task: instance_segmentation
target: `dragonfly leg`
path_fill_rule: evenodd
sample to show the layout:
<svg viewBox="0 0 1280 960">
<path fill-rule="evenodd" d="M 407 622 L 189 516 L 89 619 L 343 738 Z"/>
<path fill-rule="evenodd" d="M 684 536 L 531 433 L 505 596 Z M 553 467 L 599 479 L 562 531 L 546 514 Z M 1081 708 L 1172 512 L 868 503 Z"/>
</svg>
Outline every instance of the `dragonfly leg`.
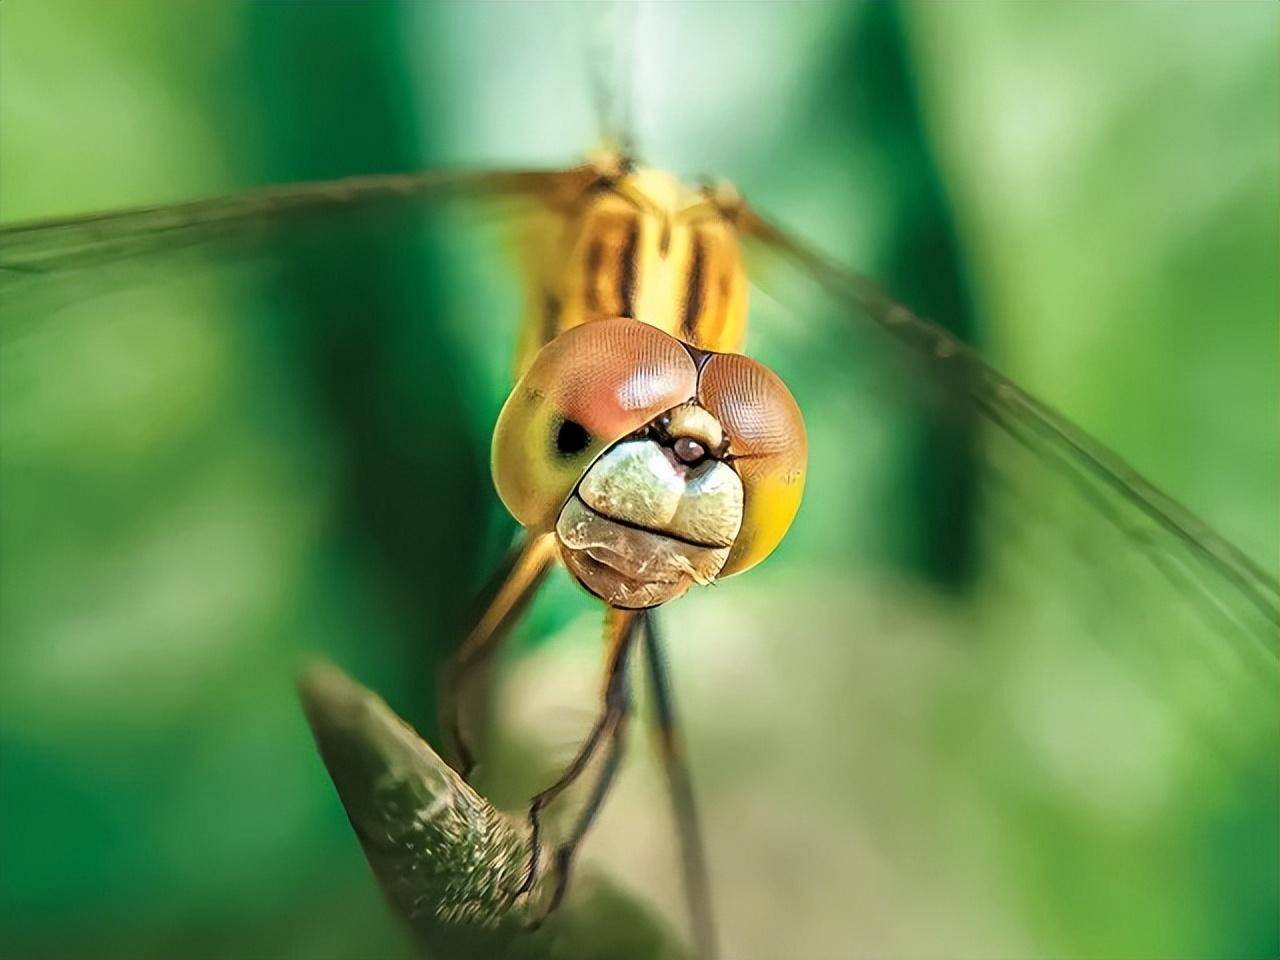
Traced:
<svg viewBox="0 0 1280 960">
<path fill-rule="evenodd" d="M 555 878 L 553 891 L 545 909 L 544 918 L 554 912 L 561 903 L 567 891 L 573 859 L 579 848 L 583 839 L 596 818 L 619 770 L 625 749 L 630 706 L 627 685 L 625 679 L 622 685 L 620 710 L 609 733 L 609 751 L 595 785 L 568 838 L 556 848 L 553 863 Z"/>
<path fill-rule="evenodd" d="M 525 878 L 516 892 L 516 897 L 528 893 L 537 881 L 541 864 L 541 812 L 580 777 L 603 742 L 618 735 L 618 727 L 624 726 L 629 707 L 629 692 L 627 677 L 629 654 L 639 621 L 636 612 L 609 608 L 606 619 L 606 636 L 609 646 L 609 657 L 604 696 L 604 709 L 568 767 L 556 781 L 533 798 L 529 807 L 530 839 L 530 859 Z M 612 776 L 607 762 L 606 770 L 584 813 L 585 824 L 579 822 L 580 833 L 585 832 L 601 802 Z M 553 902 L 558 903 L 563 890 L 553 896 Z M 580 841 L 579 828 L 573 833 Z M 615 745 L 614 753 L 621 749 Z"/>
<path fill-rule="evenodd" d="M 490 599 L 475 626 L 457 650 L 450 666 L 445 673 L 439 699 L 442 728 L 451 742 L 456 762 L 455 767 L 464 779 L 468 779 L 474 768 L 474 757 L 462 729 L 462 693 L 466 682 L 478 667 L 486 661 L 535 594 L 555 556 L 555 534 L 527 534 L 505 563 L 493 587 L 486 591 Z"/>
<path fill-rule="evenodd" d="M 701 827 L 686 756 L 681 738 L 655 610 L 647 610 L 643 615 L 643 638 L 647 671 L 651 681 L 656 730 L 660 757 L 667 777 L 670 797 L 681 849 L 684 887 L 698 958 L 712 960 L 717 954 L 716 934 L 712 900 Z"/>
</svg>

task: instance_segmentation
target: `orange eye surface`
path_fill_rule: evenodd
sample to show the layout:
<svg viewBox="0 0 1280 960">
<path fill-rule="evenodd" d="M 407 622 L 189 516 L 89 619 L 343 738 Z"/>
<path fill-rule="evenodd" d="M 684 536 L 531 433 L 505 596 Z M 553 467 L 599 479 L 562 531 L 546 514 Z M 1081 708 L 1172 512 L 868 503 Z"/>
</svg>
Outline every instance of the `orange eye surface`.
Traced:
<svg viewBox="0 0 1280 960">
<path fill-rule="evenodd" d="M 742 526 L 720 575 L 726 576 L 749 569 L 771 553 L 786 533 L 798 509 L 803 490 L 807 456 L 807 443 L 803 419 L 795 400 L 781 380 L 768 369 L 746 357 L 733 354 L 716 354 L 703 366 L 698 386 L 698 400 L 717 418 L 730 438 L 729 454 L 744 486 L 744 508 Z"/>
<path fill-rule="evenodd" d="M 693 397 L 697 383 L 696 364 L 678 341 L 639 321 L 621 318 L 593 321 L 568 330 L 543 347 L 517 383 L 502 410 L 493 436 L 492 463 L 495 485 L 505 506 L 523 526 L 546 530 L 555 524 L 558 513 L 591 463 L 610 445 L 644 426 L 661 413 Z"/>
</svg>

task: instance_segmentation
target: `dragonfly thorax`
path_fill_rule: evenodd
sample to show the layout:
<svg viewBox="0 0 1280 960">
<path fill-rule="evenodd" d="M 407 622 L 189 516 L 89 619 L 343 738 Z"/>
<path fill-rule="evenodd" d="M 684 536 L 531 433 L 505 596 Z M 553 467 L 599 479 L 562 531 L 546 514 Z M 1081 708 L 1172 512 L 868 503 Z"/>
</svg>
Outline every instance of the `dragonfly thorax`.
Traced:
<svg viewBox="0 0 1280 960">
<path fill-rule="evenodd" d="M 748 286 L 735 225 L 720 205 L 719 194 L 690 188 L 668 172 L 642 166 L 616 177 L 602 177 L 573 202 L 545 233 L 536 230 L 529 246 L 533 293 L 516 366 L 522 373 L 537 350 L 562 332 L 584 323 L 611 317 L 634 318 L 702 349 L 730 352 L 740 349 L 746 325 Z"/>
</svg>

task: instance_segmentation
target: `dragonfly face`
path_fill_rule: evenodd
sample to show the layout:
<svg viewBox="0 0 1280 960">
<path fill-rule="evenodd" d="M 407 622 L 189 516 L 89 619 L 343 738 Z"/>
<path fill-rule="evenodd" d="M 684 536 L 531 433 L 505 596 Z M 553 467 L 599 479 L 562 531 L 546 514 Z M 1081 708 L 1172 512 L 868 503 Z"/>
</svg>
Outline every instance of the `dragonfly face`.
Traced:
<svg viewBox="0 0 1280 960">
<path fill-rule="evenodd" d="M 513 390 L 494 430 L 493 471 L 499 494 L 514 517 L 531 530 L 554 529 L 563 561 L 587 590 L 617 608 L 646 608 L 678 598 L 691 587 L 750 568 L 780 543 L 799 507 L 805 471 L 806 445 L 803 419 L 789 391 L 771 371 L 744 356 L 702 352 L 642 322 L 618 317 L 574 327 L 545 346 Z"/>
</svg>

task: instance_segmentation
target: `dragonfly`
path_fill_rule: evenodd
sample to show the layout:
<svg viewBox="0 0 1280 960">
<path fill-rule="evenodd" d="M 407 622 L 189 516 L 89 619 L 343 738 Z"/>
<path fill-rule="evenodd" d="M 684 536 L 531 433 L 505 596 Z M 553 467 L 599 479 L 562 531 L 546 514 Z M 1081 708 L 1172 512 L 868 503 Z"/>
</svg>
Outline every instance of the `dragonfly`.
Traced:
<svg viewBox="0 0 1280 960">
<path fill-rule="evenodd" d="M 831 313 L 883 346 L 946 416 L 980 424 L 991 456 L 1015 460 L 1005 473 L 993 465 L 992 489 L 1032 513 L 1046 504 L 1017 500 L 1025 469 L 1053 478 L 1099 528 L 1114 532 L 1125 562 L 1145 566 L 1185 613 L 1151 646 L 1152 670 L 1180 670 L 1163 656 L 1206 658 L 1231 690 L 1269 682 L 1273 675 L 1280 602 L 1274 577 L 1095 440 L 993 368 L 958 338 L 889 297 L 871 280 L 827 256 L 720 182 L 692 186 L 632 155 L 628 133 L 613 129 L 604 150 L 587 162 L 561 169 L 429 171 L 280 186 L 228 198 L 8 225 L 0 235 L 0 292 L 11 305 L 4 324 L 12 349 L 21 350 L 71 303 L 134 284 L 151 262 L 197 263 L 246 251 L 270 258 L 271 244 L 341 224 L 372 223 L 425 207 L 456 205 L 515 209 L 541 229 L 524 238 L 526 311 L 514 351 L 517 379 L 494 428 L 492 464 L 496 493 L 525 532 L 491 588 L 488 605 L 461 644 L 441 700 L 462 773 L 474 765 L 456 701 L 470 675 L 494 653 L 557 563 L 605 607 L 605 686 L 600 715 L 564 774 L 530 802 L 530 866 L 515 896 L 528 892 L 541 869 L 541 813 L 604 753 L 602 769 L 568 838 L 555 848 L 553 910 L 567 889 L 570 868 L 621 762 L 630 710 L 628 663 L 640 648 L 653 685 L 658 739 L 682 839 L 684 879 L 695 938 L 704 957 L 718 953 L 701 826 L 674 709 L 656 608 L 741 573 L 742 580 L 781 543 L 801 507 L 809 444 L 801 405 L 774 372 L 744 354 L 750 275 L 779 275 L 803 288 L 792 296 L 802 309 Z M 1121 597 L 1125 624 L 1135 623 L 1131 607 Z M 1216 731 L 1215 705 L 1204 722 Z"/>
</svg>

